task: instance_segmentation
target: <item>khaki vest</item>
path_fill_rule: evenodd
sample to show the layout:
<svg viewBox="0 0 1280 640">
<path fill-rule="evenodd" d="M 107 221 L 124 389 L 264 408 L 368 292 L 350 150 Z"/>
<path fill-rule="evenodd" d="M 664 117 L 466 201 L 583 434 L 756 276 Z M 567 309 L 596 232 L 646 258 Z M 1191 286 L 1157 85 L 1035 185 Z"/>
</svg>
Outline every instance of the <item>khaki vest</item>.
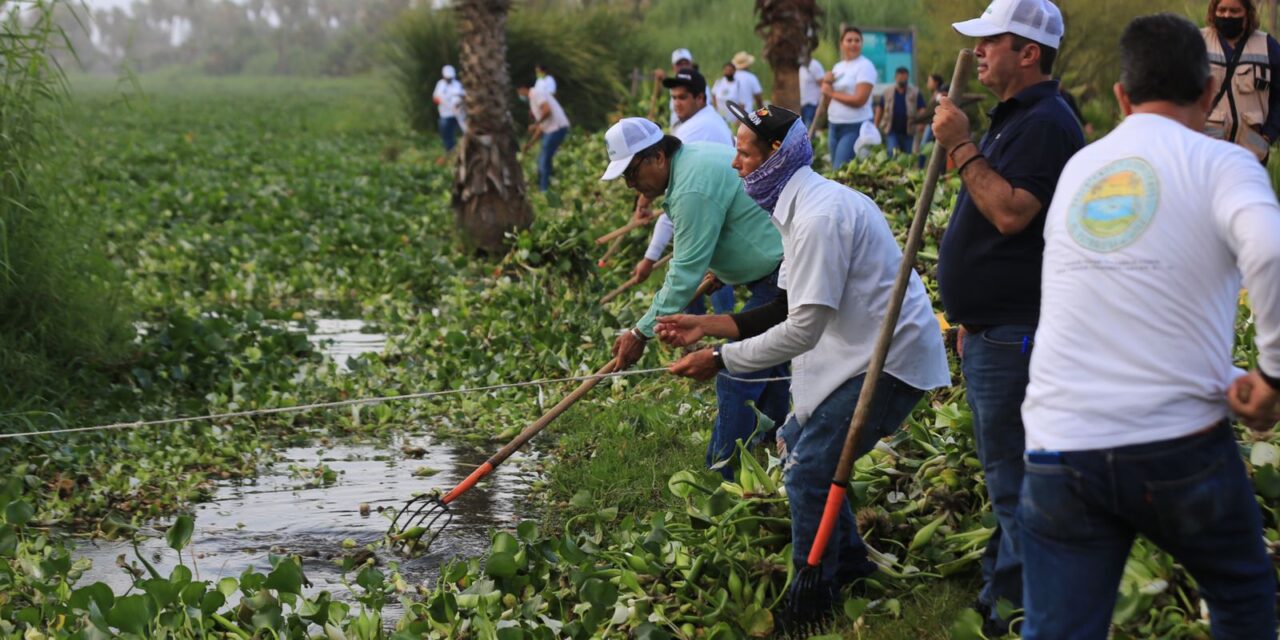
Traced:
<svg viewBox="0 0 1280 640">
<path fill-rule="evenodd" d="M 896 84 L 892 84 L 880 95 L 880 102 L 882 106 L 881 120 L 878 124 L 880 128 L 885 134 L 889 133 L 892 123 L 896 88 Z M 907 125 L 909 135 L 917 125 L 912 125 L 911 120 L 917 111 L 916 106 L 919 95 L 919 88 L 909 83 L 905 90 Z"/>
<path fill-rule="evenodd" d="M 1260 128 L 1266 120 L 1268 111 L 1271 78 L 1267 39 L 1267 34 L 1255 30 L 1245 43 L 1237 64 L 1230 91 L 1234 95 L 1236 108 L 1240 121 L 1254 129 Z M 1225 80 L 1228 59 L 1215 32 L 1209 28 L 1201 29 L 1208 50 L 1211 72 L 1219 88 Z M 1229 134 L 1232 125 L 1230 97 L 1224 94 L 1209 116 L 1208 121 L 1211 126 L 1220 126 Z"/>
</svg>

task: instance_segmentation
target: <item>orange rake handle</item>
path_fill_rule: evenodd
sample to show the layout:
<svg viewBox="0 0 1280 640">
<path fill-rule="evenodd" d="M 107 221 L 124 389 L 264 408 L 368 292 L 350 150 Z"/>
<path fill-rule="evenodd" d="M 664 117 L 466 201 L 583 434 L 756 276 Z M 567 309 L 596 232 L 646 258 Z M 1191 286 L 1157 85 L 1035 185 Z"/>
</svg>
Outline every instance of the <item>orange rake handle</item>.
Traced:
<svg viewBox="0 0 1280 640">
<path fill-rule="evenodd" d="M 812 567 L 817 567 L 821 562 L 822 557 L 834 531 L 842 503 L 846 500 L 847 490 L 845 486 L 833 482 L 829 491 L 822 518 L 807 560 L 807 564 Z"/>
</svg>

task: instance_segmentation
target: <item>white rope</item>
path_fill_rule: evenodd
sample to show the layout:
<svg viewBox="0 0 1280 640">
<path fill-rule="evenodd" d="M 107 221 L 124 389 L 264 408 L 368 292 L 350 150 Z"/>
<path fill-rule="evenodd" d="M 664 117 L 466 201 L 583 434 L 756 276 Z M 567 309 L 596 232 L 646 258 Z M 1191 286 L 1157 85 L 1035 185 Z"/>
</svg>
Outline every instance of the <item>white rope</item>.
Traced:
<svg viewBox="0 0 1280 640">
<path fill-rule="evenodd" d="M 197 416 L 170 418 L 148 421 L 121 422 L 103 425 L 0 434 L 0 440 L 59 434 L 126 429 L 191 422 L 219 420 L 290 413 L 299 413 L 318 409 L 354 406 L 423 399 L 452 395 L 487 392 L 515 388 L 570 382 L 577 382 L 600 378 L 620 377 L 649 374 L 668 371 L 667 367 L 655 368 L 560 378 L 537 380 L 478 387 L 380 397 L 361 398 L 330 402 L 230 412 Z M 744 382 L 765 382 L 789 380 L 789 377 L 782 377 L 755 379 L 740 378 L 721 372 L 720 375 L 732 380 Z"/>
</svg>

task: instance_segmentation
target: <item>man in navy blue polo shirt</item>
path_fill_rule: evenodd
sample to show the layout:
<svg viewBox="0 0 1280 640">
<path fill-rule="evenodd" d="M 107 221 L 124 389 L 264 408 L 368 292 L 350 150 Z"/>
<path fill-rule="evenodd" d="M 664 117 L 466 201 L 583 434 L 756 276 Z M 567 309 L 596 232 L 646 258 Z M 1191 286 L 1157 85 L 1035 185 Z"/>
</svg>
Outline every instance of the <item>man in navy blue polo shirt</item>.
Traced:
<svg viewBox="0 0 1280 640">
<path fill-rule="evenodd" d="M 1068 159 L 1084 145 L 1083 133 L 1050 75 L 1064 29 L 1062 14 L 1050 0 L 995 0 L 979 18 L 952 25 L 960 34 L 977 38 L 978 80 L 1001 100 L 990 113 L 991 126 L 979 144 L 972 141 L 967 117 L 949 98 L 941 98 L 932 125 L 937 142 L 947 149 L 964 183 L 940 249 L 939 282 L 943 304 L 952 322 L 962 327 L 959 345 L 978 453 L 983 465 L 988 493 L 998 523 L 982 563 L 984 583 L 978 602 L 992 631 L 1008 628 L 996 611 L 1000 600 L 1021 607 L 1022 575 L 1017 514 L 1023 473 L 1024 433 L 1020 412 L 1027 386 L 1030 355 L 1039 313 L 1044 220 L 1060 174 Z"/>
</svg>

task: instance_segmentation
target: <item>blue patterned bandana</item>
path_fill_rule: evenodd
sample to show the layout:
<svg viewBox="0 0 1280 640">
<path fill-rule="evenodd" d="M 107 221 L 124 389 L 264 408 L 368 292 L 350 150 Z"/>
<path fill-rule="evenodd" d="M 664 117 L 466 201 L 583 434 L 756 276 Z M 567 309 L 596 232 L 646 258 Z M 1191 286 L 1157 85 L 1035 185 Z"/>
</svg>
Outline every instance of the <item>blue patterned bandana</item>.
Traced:
<svg viewBox="0 0 1280 640">
<path fill-rule="evenodd" d="M 761 207 L 772 214 L 780 195 L 789 180 L 799 169 L 811 165 L 813 158 L 813 151 L 806 128 L 801 120 L 797 119 L 792 125 L 778 150 L 773 153 L 760 167 L 743 178 L 745 192 Z"/>
</svg>

